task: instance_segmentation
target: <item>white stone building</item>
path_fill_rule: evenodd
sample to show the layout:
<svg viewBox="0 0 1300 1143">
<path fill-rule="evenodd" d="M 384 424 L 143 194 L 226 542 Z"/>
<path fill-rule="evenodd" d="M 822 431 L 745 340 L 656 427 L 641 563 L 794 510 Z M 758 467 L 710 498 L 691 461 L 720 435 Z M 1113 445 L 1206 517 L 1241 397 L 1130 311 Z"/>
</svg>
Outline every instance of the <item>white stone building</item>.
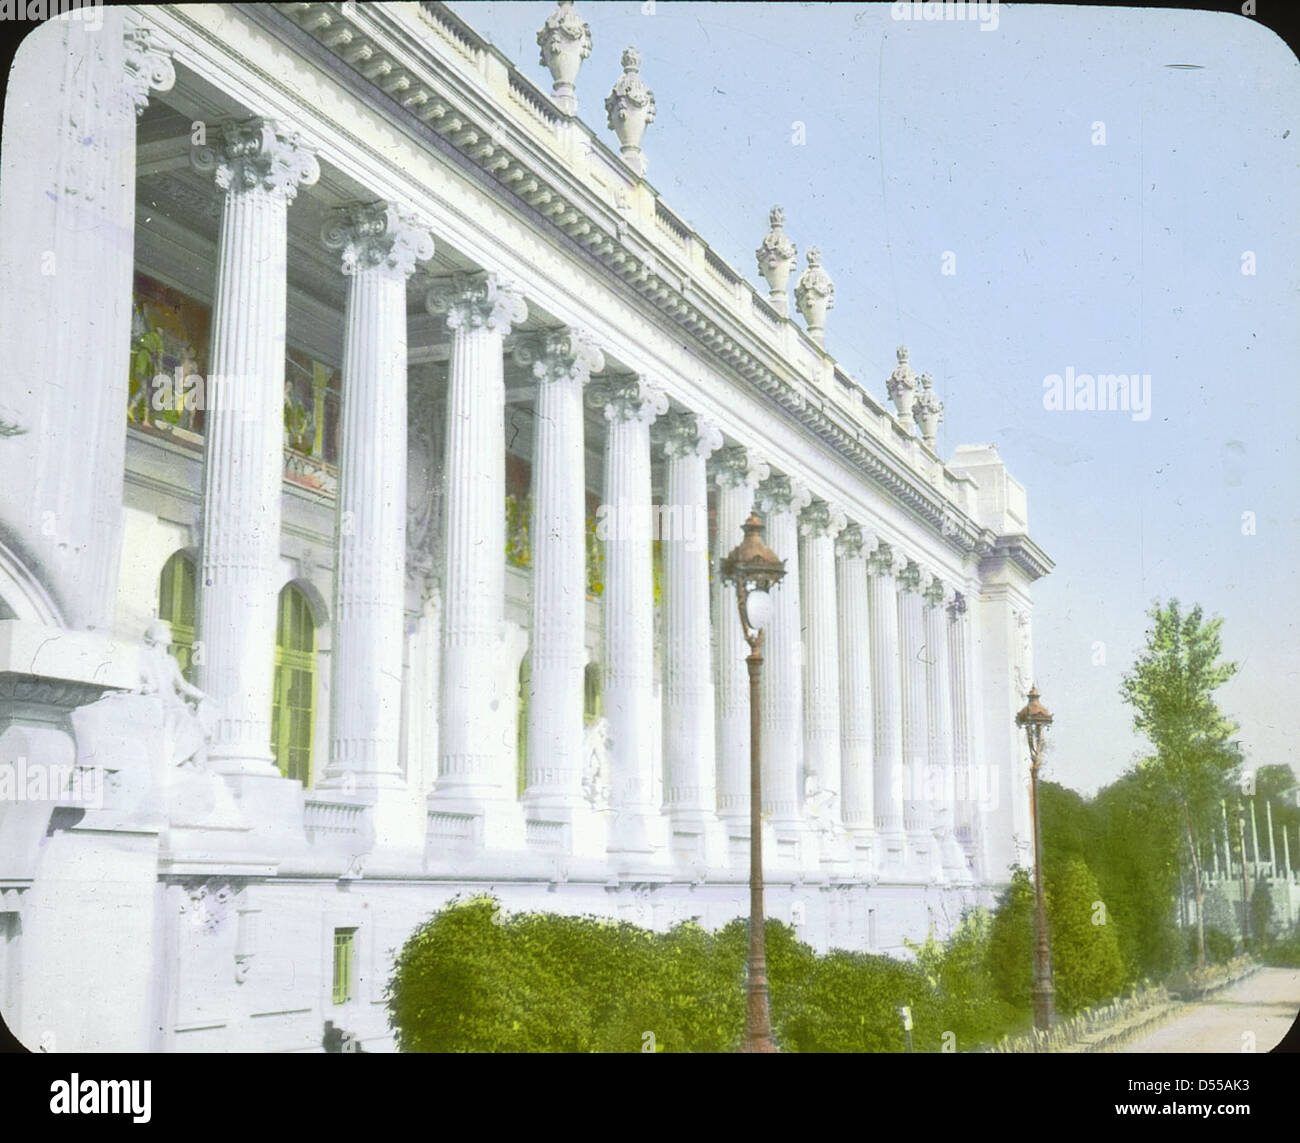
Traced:
<svg viewBox="0 0 1300 1143">
<path fill-rule="evenodd" d="M 441 3 L 283 3 L 105 8 L 98 32 L 63 17 L 26 40 L 9 82 L 0 185 L 0 445 L 0 1009 L 23 1043 L 61 1050 L 319 1050 L 326 1020 L 375 1050 L 390 1045 L 383 1000 L 392 949 L 449 897 L 488 890 L 511 908 L 591 912 L 662 927 L 694 916 L 713 927 L 747 911 L 749 711 L 737 610 L 716 569 L 754 508 L 788 568 L 766 636 L 762 715 L 768 909 L 815 946 L 897 952 L 990 894 L 1028 850 L 1027 759 L 1012 722 L 1031 680 L 1030 585 L 1052 565 L 1027 535 L 1026 496 L 990 446 L 934 452 L 941 403 L 901 349 L 883 401 L 835 362 L 831 280 L 813 249 L 801 274 L 779 210 L 757 252 L 759 289 L 681 221 L 644 175 L 654 100 L 631 49 L 597 126 L 578 116 L 590 31 L 569 3 L 538 11 L 543 68 L 515 66 Z"/>
</svg>

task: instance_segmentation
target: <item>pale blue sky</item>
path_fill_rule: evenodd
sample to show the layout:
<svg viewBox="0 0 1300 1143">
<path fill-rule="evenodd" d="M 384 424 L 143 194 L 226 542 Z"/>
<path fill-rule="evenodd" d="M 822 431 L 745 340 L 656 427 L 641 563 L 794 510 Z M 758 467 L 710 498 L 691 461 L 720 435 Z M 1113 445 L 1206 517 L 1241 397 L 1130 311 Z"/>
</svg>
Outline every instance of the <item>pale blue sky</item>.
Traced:
<svg viewBox="0 0 1300 1143">
<path fill-rule="evenodd" d="M 1117 687 L 1143 640 L 1144 611 L 1153 597 L 1176 595 L 1225 617 L 1224 649 L 1243 669 L 1222 694 L 1224 708 L 1241 722 L 1251 764 L 1290 762 L 1300 697 L 1297 615 L 1300 305 L 1300 65 L 1278 36 L 1248 19 L 1208 12 L 1000 5 L 996 31 L 972 23 L 895 21 L 889 4 L 586 3 L 577 6 L 592 28 L 594 51 L 578 78 L 580 115 L 608 139 L 602 101 L 620 72 L 620 50 L 635 43 L 659 111 L 644 140 L 651 181 L 672 207 L 752 282 L 769 206 L 780 202 L 800 252 L 817 244 L 838 291 L 825 336 L 828 349 L 881 400 L 896 345 L 908 343 L 917 370 L 930 370 L 947 409 L 938 444 L 946 457 L 957 444 L 995 442 L 1013 475 L 1028 487 L 1031 533 L 1058 565 L 1036 588 L 1035 651 L 1039 685 L 1057 720 L 1047 776 L 1087 791 L 1116 777 L 1140 749 Z M 1042 379 L 1070 367 L 1078 373 L 1149 373 L 1153 414 L 1139 423 L 1124 412 L 1045 411 Z M 534 39 L 552 3 L 456 2 L 453 7 L 549 91 Z M 956 253 L 956 275 L 940 274 L 944 251 Z M 1242 513 L 1255 512 L 1256 535 L 1242 535 Z M 1257 274 L 1242 275 L 1243 252 L 1254 252 Z M 806 145 L 791 144 L 794 122 L 805 124 Z M 1096 122 L 1105 123 L 1106 145 L 1093 145 Z M 1094 665 L 1094 644 L 1105 643 L 1105 665 Z"/>
</svg>

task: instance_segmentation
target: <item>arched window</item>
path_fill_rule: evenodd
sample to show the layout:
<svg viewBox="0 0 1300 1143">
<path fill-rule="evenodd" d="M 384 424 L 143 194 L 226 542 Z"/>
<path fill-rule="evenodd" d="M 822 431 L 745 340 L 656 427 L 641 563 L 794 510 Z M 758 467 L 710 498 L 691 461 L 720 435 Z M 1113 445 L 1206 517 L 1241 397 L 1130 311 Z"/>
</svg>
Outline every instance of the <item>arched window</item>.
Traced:
<svg viewBox="0 0 1300 1143">
<path fill-rule="evenodd" d="M 316 645 L 315 622 L 307 596 L 291 583 L 280 592 L 278 609 L 272 720 L 272 747 L 279 768 L 284 776 L 299 780 L 306 787 L 311 786 L 315 712 L 316 672 Z"/>
<path fill-rule="evenodd" d="M 158 613 L 160 618 L 168 622 L 171 628 L 173 653 L 179 664 L 184 678 L 191 683 L 195 682 L 195 671 L 192 659 L 196 620 L 196 568 L 194 560 L 184 552 L 177 552 L 169 558 L 160 575 Z"/>
</svg>

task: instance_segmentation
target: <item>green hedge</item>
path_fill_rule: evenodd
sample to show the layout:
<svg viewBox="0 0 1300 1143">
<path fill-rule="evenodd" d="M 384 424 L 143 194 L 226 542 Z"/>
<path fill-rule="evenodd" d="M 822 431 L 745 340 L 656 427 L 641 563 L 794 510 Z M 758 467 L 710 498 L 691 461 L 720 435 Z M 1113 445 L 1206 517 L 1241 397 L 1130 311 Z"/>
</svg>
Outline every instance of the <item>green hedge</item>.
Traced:
<svg viewBox="0 0 1300 1143">
<path fill-rule="evenodd" d="M 541 913 L 506 914 L 493 898 L 455 900 L 414 933 L 399 953 L 388 993 L 389 1019 L 401 1050 L 525 1052 L 735 1051 L 743 1031 L 747 923 L 737 919 L 715 933 L 686 922 L 663 934 L 604 919 Z M 1025 1025 L 1026 1014 L 999 1000 L 988 967 L 988 915 L 981 912 L 966 919 L 947 947 L 930 943 L 918 950 L 917 963 L 840 950 L 820 957 L 781 922 L 767 921 L 767 960 L 774 1033 L 783 1051 L 873 1052 L 904 1051 L 904 1036 L 897 1008 L 911 1007 L 917 1051 L 967 1050 Z"/>
</svg>

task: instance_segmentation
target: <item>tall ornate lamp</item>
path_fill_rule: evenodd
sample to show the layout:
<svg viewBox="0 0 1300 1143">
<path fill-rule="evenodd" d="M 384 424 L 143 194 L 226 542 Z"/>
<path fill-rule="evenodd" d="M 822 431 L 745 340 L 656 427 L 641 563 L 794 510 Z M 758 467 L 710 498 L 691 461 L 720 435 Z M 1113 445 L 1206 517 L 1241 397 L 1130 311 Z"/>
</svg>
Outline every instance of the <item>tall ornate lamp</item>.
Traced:
<svg viewBox="0 0 1300 1143">
<path fill-rule="evenodd" d="M 1032 995 L 1035 1028 L 1044 1031 L 1051 1029 L 1054 990 L 1052 979 L 1043 876 L 1041 825 L 1038 807 L 1038 779 L 1043 741 L 1046 729 L 1053 723 L 1053 717 L 1040 702 L 1040 694 L 1035 685 L 1028 694 L 1028 704 L 1015 715 L 1015 724 L 1025 730 L 1030 754 L 1030 769 L 1031 819 L 1034 837 L 1036 916 L 1037 940 L 1035 956 L 1035 977 Z"/>
<path fill-rule="evenodd" d="M 746 1026 L 742 1052 L 776 1052 L 772 1037 L 766 976 L 761 830 L 760 703 L 759 693 L 762 658 L 761 650 L 763 629 L 772 617 L 772 602 L 769 592 L 785 576 L 785 564 L 763 543 L 763 524 L 753 512 L 743 526 L 744 539 L 720 564 L 724 584 L 735 584 L 741 627 L 751 651 L 746 659 L 749 674 L 751 730 L 750 757 L 750 936 L 747 985 Z"/>
</svg>

